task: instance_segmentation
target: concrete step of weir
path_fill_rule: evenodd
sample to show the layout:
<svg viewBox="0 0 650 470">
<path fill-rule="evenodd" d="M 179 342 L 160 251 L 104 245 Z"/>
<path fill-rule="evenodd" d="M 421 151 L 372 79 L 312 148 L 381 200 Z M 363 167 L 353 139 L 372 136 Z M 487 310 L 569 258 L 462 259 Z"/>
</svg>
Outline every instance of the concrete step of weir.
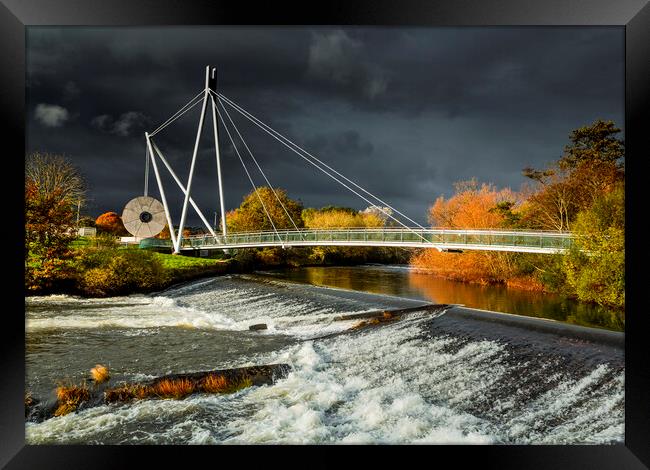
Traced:
<svg viewBox="0 0 650 470">
<path fill-rule="evenodd" d="M 464 306 L 464 304 L 433 304 L 424 304 L 420 306 L 396 309 L 377 310 L 375 311 L 337 316 L 332 319 L 335 321 L 341 321 L 359 319 L 364 319 L 380 317 L 385 314 L 389 314 L 394 316 L 422 311 L 439 312 L 454 307 Z"/>
</svg>

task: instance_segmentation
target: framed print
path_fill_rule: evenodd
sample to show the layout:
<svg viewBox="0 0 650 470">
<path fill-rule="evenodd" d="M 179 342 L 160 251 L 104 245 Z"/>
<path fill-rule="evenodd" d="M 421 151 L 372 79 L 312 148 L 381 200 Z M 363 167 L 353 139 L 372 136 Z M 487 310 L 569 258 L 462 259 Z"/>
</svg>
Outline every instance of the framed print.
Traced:
<svg viewBox="0 0 650 470">
<path fill-rule="evenodd" d="M 5 290 L 18 306 L 5 312 L 2 463 L 8 468 L 114 466 L 139 456 L 155 463 L 182 444 L 242 459 L 240 444 L 261 451 L 266 464 L 282 465 L 299 449 L 304 465 L 327 464 L 330 450 L 382 462 L 389 451 L 432 461 L 439 451 L 463 463 L 469 455 L 497 468 L 646 468 L 650 465 L 647 330 L 641 302 L 644 278 L 642 163 L 647 152 L 649 7 L 643 0 L 609 3 L 600 1 L 334 2 L 296 7 L 205 2 L 2 1 L 4 141 L 12 143 L 5 182 L 19 184 L 19 154 L 24 155 L 24 204 L 9 183 L 5 207 L 17 212 L 6 220 L 6 253 L 17 257 Z M 14 312 L 24 306 L 24 322 Z"/>
</svg>

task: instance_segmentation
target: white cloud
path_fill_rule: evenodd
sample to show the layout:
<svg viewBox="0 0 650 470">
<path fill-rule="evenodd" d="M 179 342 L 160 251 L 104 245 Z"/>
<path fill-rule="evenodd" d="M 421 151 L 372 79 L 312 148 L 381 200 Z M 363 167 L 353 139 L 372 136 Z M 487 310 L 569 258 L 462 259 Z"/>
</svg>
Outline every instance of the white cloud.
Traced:
<svg viewBox="0 0 650 470">
<path fill-rule="evenodd" d="M 35 107 L 35 118 L 38 120 L 44 125 L 48 127 L 59 127 L 63 125 L 63 123 L 69 119 L 69 114 L 68 110 L 60 106 L 40 103 Z"/>
</svg>

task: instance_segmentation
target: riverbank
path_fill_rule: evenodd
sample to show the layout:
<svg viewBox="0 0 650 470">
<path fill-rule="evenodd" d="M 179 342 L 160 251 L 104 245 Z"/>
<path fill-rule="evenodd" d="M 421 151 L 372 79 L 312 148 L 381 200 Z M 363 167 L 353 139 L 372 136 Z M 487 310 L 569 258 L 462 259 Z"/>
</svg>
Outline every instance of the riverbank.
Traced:
<svg viewBox="0 0 650 470">
<path fill-rule="evenodd" d="M 310 249 L 239 249 L 233 256 L 223 253 L 214 254 L 209 258 L 198 256 L 198 251 L 191 255 L 174 255 L 156 250 L 122 247 L 110 243 L 105 245 L 77 244 L 63 258 L 35 260 L 26 263 L 25 284 L 25 295 L 73 295 L 83 297 L 106 297 L 156 292 L 180 283 L 211 276 L 251 272 L 260 269 L 275 269 L 311 266 L 348 266 L 362 264 L 366 262 L 406 262 L 406 257 L 394 250 L 377 250 L 369 249 L 358 255 L 314 257 Z M 335 249 L 330 255 L 338 253 Z"/>
<path fill-rule="evenodd" d="M 471 251 L 457 253 L 447 252 L 440 252 L 434 249 L 424 249 L 414 255 L 410 260 L 410 265 L 421 272 L 438 276 L 458 282 L 482 285 L 502 285 L 512 289 L 554 294 L 616 310 L 620 319 L 624 323 L 625 310 L 624 291 L 624 278 L 619 278 L 616 271 L 611 272 L 612 277 L 607 280 L 597 280 L 598 276 L 584 279 L 576 284 L 576 266 L 595 261 L 572 252 L 554 255 L 545 254 Z M 616 291 L 616 295 L 604 295 L 611 287 Z"/>
<path fill-rule="evenodd" d="M 183 282 L 201 278 L 245 271 L 246 267 L 234 259 L 211 259 L 187 257 L 130 248 L 92 247 L 72 251 L 67 258 L 59 260 L 54 269 L 47 265 L 27 265 L 25 277 L 25 296 L 62 295 L 71 295 L 90 298 L 96 298 L 155 292 Z"/>
</svg>

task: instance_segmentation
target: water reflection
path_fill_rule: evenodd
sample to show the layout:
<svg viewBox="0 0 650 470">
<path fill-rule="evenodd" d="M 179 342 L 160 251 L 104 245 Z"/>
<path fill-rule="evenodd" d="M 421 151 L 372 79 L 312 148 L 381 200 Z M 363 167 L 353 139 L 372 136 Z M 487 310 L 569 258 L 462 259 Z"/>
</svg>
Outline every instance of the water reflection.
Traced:
<svg viewBox="0 0 650 470">
<path fill-rule="evenodd" d="M 282 270 L 266 273 L 284 279 L 316 285 L 428 300 L 435 303 L 463 304 L 468 307 L 521 315 L 546 318 L 587 326 L 607 328 L 622 331 L 623 324 L 620 312 L 598 306 L 575 301 L 554 294 L 524 291 L 497 285 L 486 286 L 462 283 L 448 280 L 428 274 L 420 273 L 405 267 L 389 266 L 364 266 L 362 267 L 308 267 Z"/>
</svg>

